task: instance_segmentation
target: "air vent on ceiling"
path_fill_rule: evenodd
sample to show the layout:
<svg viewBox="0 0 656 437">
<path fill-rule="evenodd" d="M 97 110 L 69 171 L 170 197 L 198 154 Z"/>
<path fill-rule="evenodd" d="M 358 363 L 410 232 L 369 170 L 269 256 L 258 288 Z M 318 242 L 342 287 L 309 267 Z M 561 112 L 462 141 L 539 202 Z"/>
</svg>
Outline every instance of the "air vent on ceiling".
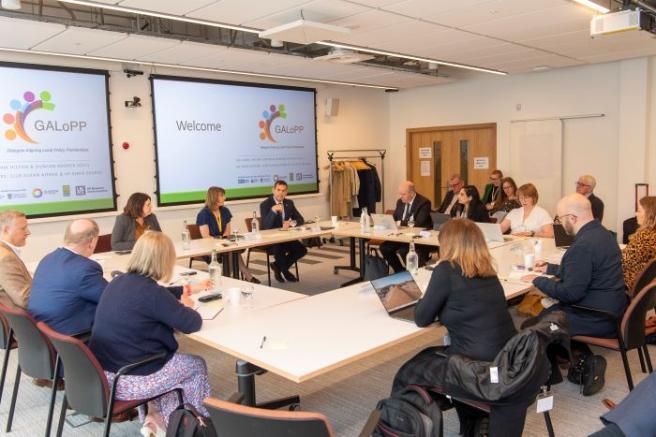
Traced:
<svg viewBox="0 0 656 437">
<path fill-rule="evenodd" d="M 330 53 L 326 55 L 313 58 L 313 60 L 318 60 L 331 62 L 336 63 L 348 64 L 366 61 L 374 58 L 374 55 L 365 54 L 349 50 L 338 48 L 333 48 Z"/>
<path fill-rule="evenodd" d="M 340 37 L 350 34 L 350 29 L 332 25 L 301 19 L 296 21 L 262 31 L 257 35 L 261 38 L 275 39 L 290 42 L 301 44 L 311 44 L 323 40 L 339 40 Z"/>
</svg>

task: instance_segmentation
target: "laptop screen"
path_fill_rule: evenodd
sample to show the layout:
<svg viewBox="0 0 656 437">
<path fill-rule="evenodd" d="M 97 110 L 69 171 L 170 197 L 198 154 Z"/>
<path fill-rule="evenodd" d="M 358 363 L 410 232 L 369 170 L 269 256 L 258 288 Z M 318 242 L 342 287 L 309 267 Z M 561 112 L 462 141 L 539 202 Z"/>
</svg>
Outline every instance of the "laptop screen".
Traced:
<svg viewBox="0 0 656 437">
<path fill-rule="evenodd" d="M 388 313 L 392 313 L 399 310 L 415 304 L 421 298 L 422 293 L 414 279 L 409 272 L 405 271 L 396 274 L 371 281 L 377 295 Z"/>
</svg>

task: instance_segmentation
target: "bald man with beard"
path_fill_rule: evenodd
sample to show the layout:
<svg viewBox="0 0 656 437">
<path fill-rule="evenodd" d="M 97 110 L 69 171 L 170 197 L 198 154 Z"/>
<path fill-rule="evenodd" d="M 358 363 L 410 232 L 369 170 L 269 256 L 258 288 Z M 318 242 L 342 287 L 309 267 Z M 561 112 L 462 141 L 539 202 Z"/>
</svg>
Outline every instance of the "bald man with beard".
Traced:
<svg viewBox="0 0 656 437">
<path fill-rule="evenodd" d="M 65 231 L 64 245 L 44 257 L 39 264 L 34 275 L 31 294 L 29 299 L 28 310 L 38 321 L 44 321 L 53 329 L 64 334 L 71 335 L 90 330 L 93 324 L 96 307 L 107 285 L 101 265 L 89 258 L 94 252 L 98 240 L 99 230 L 95 220 L 81 219 L 70 223 Z"/>
</svg>

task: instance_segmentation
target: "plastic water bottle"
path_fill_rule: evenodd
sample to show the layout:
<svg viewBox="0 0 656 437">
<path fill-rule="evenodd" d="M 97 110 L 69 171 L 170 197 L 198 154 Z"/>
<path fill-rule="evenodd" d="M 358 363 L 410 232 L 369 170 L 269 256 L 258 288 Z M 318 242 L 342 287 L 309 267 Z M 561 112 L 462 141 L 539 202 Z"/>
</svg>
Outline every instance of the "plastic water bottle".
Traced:
<svg viewBox="0 0 656 437">
<path fill-rule="evenodd" d="M 416 254 L 414 240 L 410 244 L 408 253 L 406 257 L 406 268 L 410 273 L 414 275 L 418 272 L 419 264 L 418 254 Z"/>
<path fill-rule="evenodd" d="M 412 213 L 408 219 L 407 225 L 410 229 L 414 228 L 415 224 L 415 219 L 413 214 Z"/>
<path fill-rule="evenodd" d="M 182 246 L 183 250 L 190 250 L 191 246 L 191 238 L 186 219 L 183 223 L 183 228 L 181 236 L 182 242 Z"/>
<path fill-rule="evenodd" d="M 217 252 L 212 250 L 211 261 L 208 268 L 209 278 L 211 282 L 214 291 L 220 291 L 221 283 L 221 267 L 217 259 Z"/>
<path fill-rule="evenodd" d="M 363 233 L 367 232 L 368 228 L 367 223 L 368 212 L 366 207 L 361 208 L 360 222 L 361 230 Z"/>
<path fill-rule="evenodd" d="M 253 211 L 251 225 L 251 232 L 254 234 L 259 234 L 259 222 L 257 218 L 257 214 L 256 211 Z"/>
</svg>

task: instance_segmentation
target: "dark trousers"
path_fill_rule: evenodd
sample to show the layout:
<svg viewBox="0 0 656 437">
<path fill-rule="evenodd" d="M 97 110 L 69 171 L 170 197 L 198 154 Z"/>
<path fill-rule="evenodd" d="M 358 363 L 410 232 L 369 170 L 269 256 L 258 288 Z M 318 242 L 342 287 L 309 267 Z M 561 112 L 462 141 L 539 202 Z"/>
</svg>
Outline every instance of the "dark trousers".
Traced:
<svg viewBox="0 0 656 437">
<path fill-rule="evenodd" d="M 276 266 L 282 271 L 287 271 L 297 261 L 307 254 L 307 250 L 305 246 L 298 241 L 292 241 L 290 242 L 277 244 L 271 247 L 271 250 L 274 256 Z"/>
<path fill-rule="evenodd" d="M 397 273 L 405 270 L 405 269 L 399 258 L 399 255 L 405 262 L 405 259 L 409 250 L 409 245 L 405 243 L 390 242 L 386 241 L 380 245 L 380 250 L 384 258 L 391 268 Z M 429 247 L 416 246 L 416 250 L 419 260 L 419 266 L 425 265 L 428 259 L 430 251 Z"/>
<path fill-rule="evenodd" d="M 439 346 L 426 348 L 413 357 L 400 368 L 394 379 L 392 390 L 392 395 L 408 385 L 413 384 L 425 387 L 443 387 L 443 375 L 446 359 L 439 354 L 447 353 L 448 347 Z M 534 390 L 522 390 L 526 393 L 519 393 L 504 401 L 491 403 L 489 437 L 521 437 L 528 408 L 535 398 Z M 466 405 L 456 403 L 456 408 L 460 421 L 462 434 L 466 437 L 474 435 L 475 424 L 471 422 L 482 416 L 480 412 Z"/>
</svg>

